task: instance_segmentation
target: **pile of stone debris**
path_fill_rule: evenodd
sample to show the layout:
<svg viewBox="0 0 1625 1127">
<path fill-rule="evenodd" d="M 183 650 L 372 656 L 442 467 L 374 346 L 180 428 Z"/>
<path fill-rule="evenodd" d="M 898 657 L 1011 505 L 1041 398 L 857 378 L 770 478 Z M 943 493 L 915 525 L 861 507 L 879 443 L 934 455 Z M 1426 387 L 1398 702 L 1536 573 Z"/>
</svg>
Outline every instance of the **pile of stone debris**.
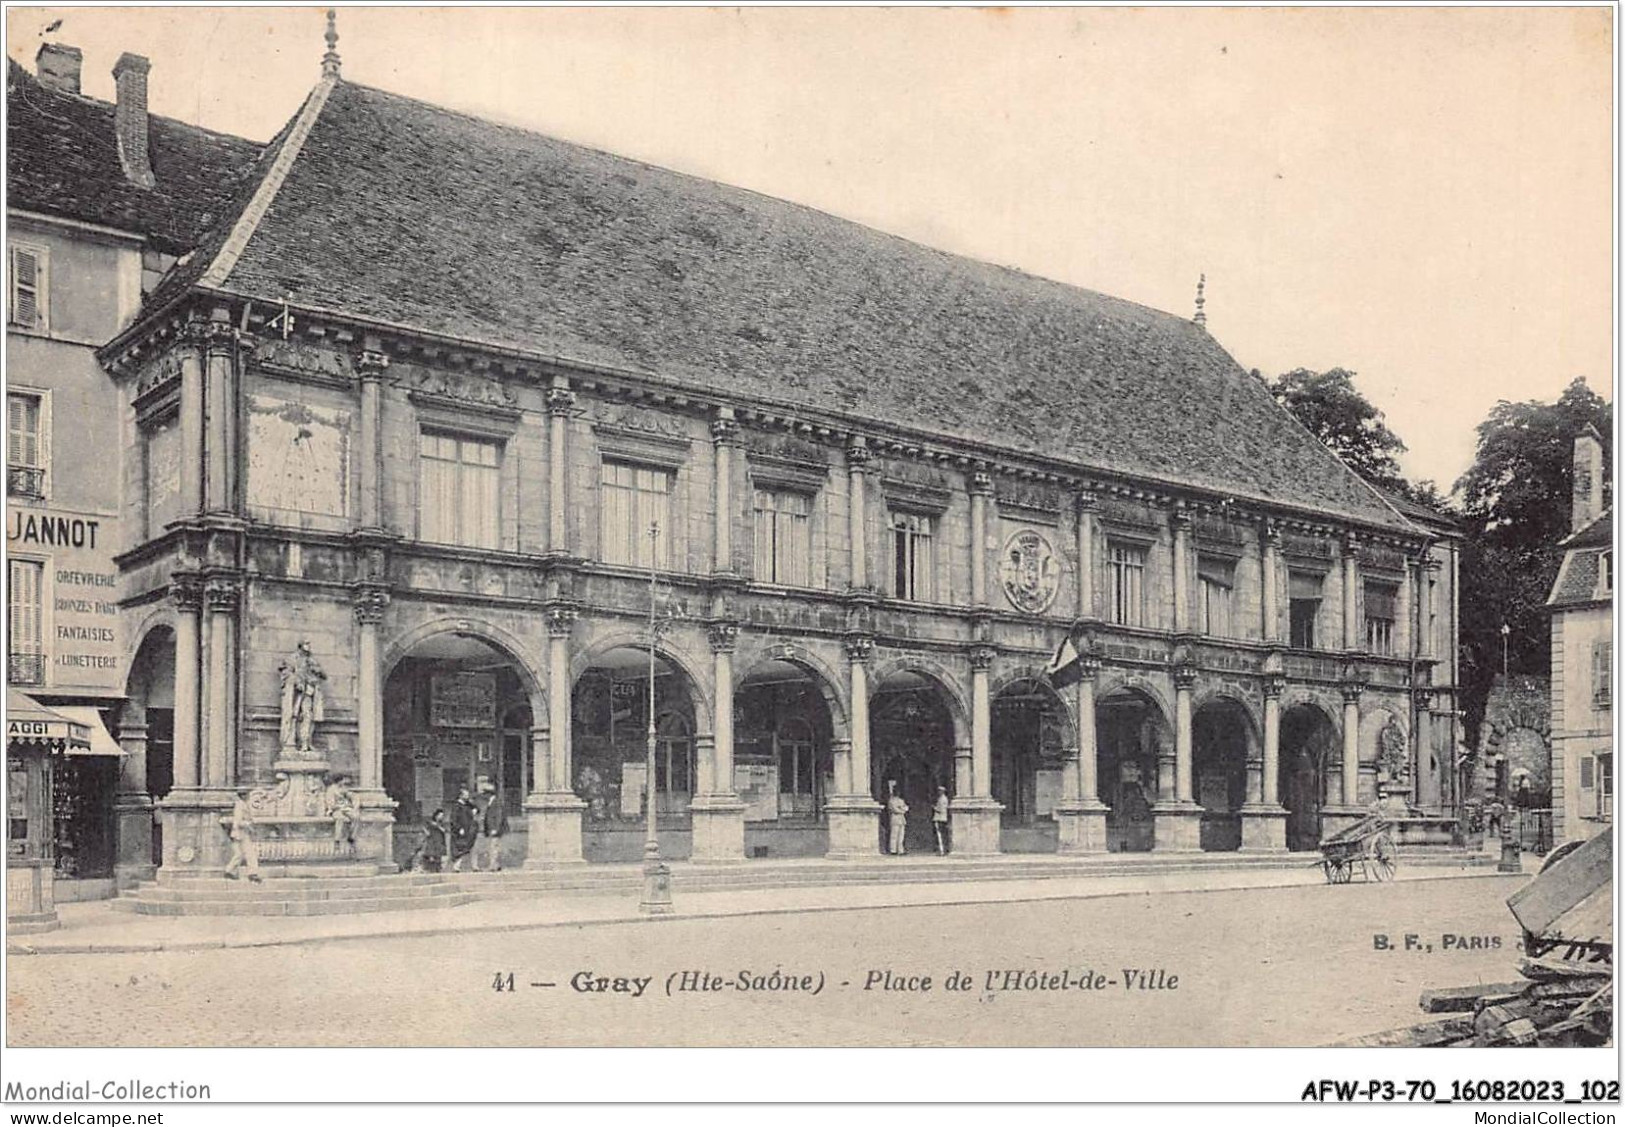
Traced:
<svg viewBox="0 0 1625 1127">
<path fill-rule="evenodd" d="M 1613 1023 L 1614 993 L 1612 866 L 1612 832 L 1606 832 L 1576 847 L 1566 847 L 1547 859 L 1539 875 L 1506 901 L 1523 930 L 1523 955 L 1518 966 L 1520 981 L 1429 990 L 1421 995 L 1420 1006 L 1427 1013 L 1453 1015 L 1340 1043 L 1346 1046 L 1464 1047 L 1469 1046 L 1594 1046 L 1610 1044 Z"/>
</svg>

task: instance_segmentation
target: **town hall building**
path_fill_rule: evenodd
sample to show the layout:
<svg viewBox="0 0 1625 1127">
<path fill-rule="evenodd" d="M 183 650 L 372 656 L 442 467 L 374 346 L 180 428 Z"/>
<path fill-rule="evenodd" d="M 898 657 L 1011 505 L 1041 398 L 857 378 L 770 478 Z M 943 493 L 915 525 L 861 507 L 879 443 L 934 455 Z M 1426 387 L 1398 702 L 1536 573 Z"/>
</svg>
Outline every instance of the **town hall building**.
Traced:
<svg viewBox="0 0 1625 1127">
<path fill-rule="evenodd" d="M 119 738 L 165 710 L 166 746 L 124 744 L 173 780 L 158 804 L 163 871 L 217 875 L 231 848 L 220 820 L 246 786 L 273 828 L 266 863 L 407 862 L 431 813 L 487 781 L 512 815 L 507 861 L 534 868 L 633 860 L 641 854 L 651 718 L 661 853 L 702 863 L 790 857 L 868 858 L 881 852 L 882 803 L 894 792 L 908 803 L 907 848 L 931 852 L 930 808 L 943 789 L 956 854 L 1307 850 L 1384 798 L 1408 806 L 1417 841 L 1445 832 L 1456 808 L 1456 540 L 1448 525 L 1402 513 L 1315 440 L 1195 320 L 929 248 L 792 203 L 694 178 L 346 81 L 331 43 L 319 84 L 238 183 L 229 208 L 160 279 L 133 321 L 98 352 L 121 418 L 119 605 L 126 670 Z M 321 779 L 352 777 L 362 820 L 350 854 L 319 831 Z M 285 698 L 296 666 L 323 700 L 308 748 L 287 739 Z M 1057 690 L 1044 669 L 1068 637 L 1081 655 L 1077 682 Z"/>
</svg>

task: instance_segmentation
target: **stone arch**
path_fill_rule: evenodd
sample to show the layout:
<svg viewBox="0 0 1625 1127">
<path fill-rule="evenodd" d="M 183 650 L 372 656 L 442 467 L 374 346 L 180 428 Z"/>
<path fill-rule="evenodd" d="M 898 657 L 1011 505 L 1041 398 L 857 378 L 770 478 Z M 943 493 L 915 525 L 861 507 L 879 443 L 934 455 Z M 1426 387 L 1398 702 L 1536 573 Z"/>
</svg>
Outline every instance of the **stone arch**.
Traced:
<svg viewBox="0 0 1625 1127">
<path fill-rule="evenodd" d="M 1340 701 L 1334 704 L 1325 692 L 1304 686 L 1288 688 L 1282 695 L 1280 708 L 1283 715 L 1292 709 L 1301 706 L 1308 706 L 1320 714 L 1341 737 L 1342 729 L 1342 709 Z"/>
<path fill-rule="evenodd" d="M 1194 695 L 1192 703 L 1193 716 L 1206 707 L 1217 704 L 1233 705 L 1243 716 L 1247 725 L 1250 744 L 1250 753 L 1258 754 L 1262 747 L 1263 720 L 1256 705 L 1246 696 L 1230 688 L 1219 686 L 1203 688 Z"/>
<path fill-rule="evenodd" d="M 778 649 L 770 646 L 756 650 L 746 661 L 735 661 L 733 684 L 736 699 L 744 682 L 757 667 L 769 661 L 782 661 L 796 666 L 807 673 L 827 705 L 832 731 L 832 740 L 850 741 L 850 727 L 848 706 L 838 674 L 822 659 L 800 646 L 787 645 Z"/>
<path fill-rule="evenodd" d="M 176 628 L 178 613 L 166 599 L 163 603 L 148 607 L 133 629 L 126 631 L 126 649 L 124 667 L 127 671 L 126 682 L 133 671 L 135 662 L 152 631 L 161 627 L 169 629 L 173 634 Z"/>
<path fill-rule="evenodd" d="M 524 641 L 501 627 L 483 619 L 441 616 L 421 623 L 392 637 L 386 645 L 380 663 L 380 683 L 386 681 L 393 670 L 423 642 L 445 633 L 467 635 L 481 640 L 512 660 L 519 677 L 532 701 L 533 723 L 540 724 L 546 715 L 546 664 Z"/>
<path fill-rule="evenodd" d="M 1001 672 L 999 676 L 991 680 L 989 692 L 990 700 L 996 700 L 999 695 L 1020 682 L 1031 681 L 1041 686 L 1043 690 L 1067 716 L 1067 747 L 1075 751 L 1077 740 L 1077 717 L 1075 707 L 1075 698 L 1069 699 L 1070 694 L 1063 694 L 1055 689 L 1044 674 L 1044 667 L 1036 663 L 1021 663 Z"/>
<path fill-rule="evenodd" d="M 931 680 L 940 691 L 952 724 L 956 744 L 968 747 L 970 740 L 970 712 L 967 698 L 961 688 L 959 680 L 950 668 L 935 659 L 916 654 L 910 655 L 898 654 L 879 659 L 872 663 L 868 680 L 868 691 L 872 698 L 880 684 L 893 674 L 907 672 L 919 674 Z"/>
<path fill-rule="evenodd" d="M 697 660 L 691 649 L 674 637 L 661 638 L 653 648 L 655 655 L 675 666 L 683 675 L 691 686 L 696 736 L 709 736 L 713 731 L 714 688 L 711 678 L 703 672 L 707 663 Z M 626 648 L 648 652 L 651 648 L 647 631 L 627 629 L 600 635 L 586 648 L 577 652 L 570 661 L 570 684 L 572 691 L 580 679 L 606 653 L 617 648 Z"/>
<path fill-rule="evenodd" d="M 1166 732 L 1171 741 L 1173 731 L 1175 710 L 1166 693 L 1150 679 L 1131 673 L 1111 673 L 1103 676 L 1097 686 L 1096 693 L 1097 704 L 1103 699 L 1114 694 L 1126 692 L 1140 695 L 1150 703 L 1158 714 L 1158 723 Z"/>
</svg>

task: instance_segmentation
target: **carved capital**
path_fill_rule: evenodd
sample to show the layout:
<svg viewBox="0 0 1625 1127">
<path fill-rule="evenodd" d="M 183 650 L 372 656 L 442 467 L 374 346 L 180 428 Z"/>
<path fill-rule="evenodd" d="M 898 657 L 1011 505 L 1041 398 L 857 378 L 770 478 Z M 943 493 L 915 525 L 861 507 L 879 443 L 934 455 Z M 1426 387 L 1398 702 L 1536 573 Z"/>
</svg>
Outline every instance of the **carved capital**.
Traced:
<svg viewBox="0 0 1625 1127">
<path fill-rule="evenodd" d="M 973 670 L 984 671 L 990 669 L 998 652 L 991 646 L 975 646 L 969 652 L 968 657 Z"/>
<path fill-rule="evenodd" d="M 720 446 L 733 444 L 737 439 L 740 425 L 730 416 L 719 416 L 711 421 L 710 428 L 714 444 Z"/>
<path fill-rule="evenodd" d="M 574 410 L 577 398 L 576 394 L 570 389 L 561 387 L 553 387 L 548 390 L 546 396 L 547 410 L 550 416 L 561 418 L 568 418 Z"/>
<path fill-rule="evenodd" d="M 1431 688 L 1424 687 L 1414 690 L 1414 697 L 1417 709 L 1423 712 L 1427 712 L 1431 710 L 1435 693 Z"/>
<path fill-rule="evenodd" d="M 991 496 L 995 490 L 992 475 L 984 471 L 978 471 L 970 475 L 968 490 L 972 496 Z"/>
<path fill-rule="evenodd" d="M 357 622 L 362 625 L 376 625 L 381 622 L 391 598 L 389 590 L 383 587 L 368 585 L 355 588 L 352 597 L 353 607 Z"/>
<path fill-rule="evenodd" d="M 1341 552 L 1344 559 L 1356 558 L 1359 552 L 1360 540 L 1359 536 L 1352 532 L 1344 533 L 1341 542 Z"/>
<path fill-rule="evenodd" d="M 382 351 L 367 349 L 359 353 L 356 363 L 356 371 L 359 379 L 366 381 L 374 381 L 380 378 L 389 365 L 389 356 Z"/>
<path fill-rule="evenodd" d="M 1173 678 L 1176 689 L 1187 692 L 1194 688 L 1198 675 L 1198 668 L 1191 664 L 1181 664 L 1173 669 Z"/>
<path fill-rule="evenodd" d="M 237 578 L 228 576 L 216 576 L 208 579 L 203 587 L 208 610 L 212 613 L 231 613 L 237 610 L 242 586 Z"/>
<path fill-rule="evenodd" d="M 1274 672 L 1265 674 L 1262 679 L 1261 686 L 1263 694 L 1266 699 L 1279 699 L 1283 693 L 1286 686 L 1286 677 L 1283 673 Z"/>
<path fill-rule="evenodd" d="M 1340 686 L 1345 704 L 1358 704 L 1365 686 L 1361 683 L 1355 682 L 1346 682 Z"/>
<path fill-rule="evenodd" d="M 1101 659 L 1091 655 L 1084 655 L 1079 658 L 1078 665 L 1078 674 L 1081 681 L 1092 681 L 1097 678 L 1102 667 Z"/>
<path fill-rule="evenodd" d="M 739 634 L 739 628 L 736 623 L 723 621 L 709 623 L 707 628 L 710 645 L 714 653 L 730 653 L 734 650 Z"/>
<path fill-rule="evenodd" d="M 1274 520 L 1266 520 L 1261 527 L 1261 539 L 1264 546 L 1269 549 L 1277 551 L 1282 547 L 1284 536 L 1279 526 Z"/>
<path fill-rule="evenodd" d="M 870 461 L 872 455 L 865 438 L 861 436 L 853 436 L 846 445 L 845 455 L 850 472 L 862 472 Z"/>
<path fill-rule="evenodd" d="M 239 333 L 229 322 L 219 321 L 203 322 L 199 334 L 199 339 L 211 354 L 224 354 L 234 349 L 239 340 Z"/>
<path fill-rule="evenodd" d="M 844 640 L 846 650 L 849 661 L 856 663 L 867 663 L 872 657 L 874 645 L 874 637 L 867 635 L 848 635 Z"/>
<path fill-rule="evenodd" d="M 571 606 L 561 605 L 556 605 L 546 608 L 547 627 L 549 636 L 556 638 L 567 638 L 570 634 L 578 615 L 577 609 Z"/>
<path fill-rule="evenodd" d="M 1169 518 L 1170 526 L 1174 531 L 1182 533 L 1187 531 L 1191 528 L 1193 521 L 1191 513 L 1183 504 L 1179 502 L 1172 511 Z"/>
<path fill-rule="evenodd" d="M 1081 514 L 1093 514 L 1099 507 L 1099 498 L 1093 488 L 1085 487 L 1077 493 L 1075 500 L 1077 511 Z"/>
<path fill-rule="evenodd" d="M 177 611 L 184 614 L 199 614 L 202 608 L 203 596 L 203 586 L 200 578 L 196 573 L 176 572 L 171 575 L 169 594 Z"/>
</svg>

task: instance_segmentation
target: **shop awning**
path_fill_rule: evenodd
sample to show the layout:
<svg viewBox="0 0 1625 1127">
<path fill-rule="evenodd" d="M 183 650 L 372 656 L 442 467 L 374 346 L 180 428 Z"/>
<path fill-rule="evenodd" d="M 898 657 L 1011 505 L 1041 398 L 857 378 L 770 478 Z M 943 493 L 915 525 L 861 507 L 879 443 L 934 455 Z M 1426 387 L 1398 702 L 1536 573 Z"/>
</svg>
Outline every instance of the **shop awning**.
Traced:
<svg viewBox="0 0 1625 1127">
<path fill-rule="evenodd" d="M 8 687 L 6 698 L 6 724 L 8 749 L 14 745 L 29 745 L 42 746 L 54 752 L 67 752 L 72 748 L 89 749 L 91 745 L 90 731 L 87 726 L 42 705 L 31 697 Z"/>
<path fill-rule="evenodd" d="M 69 746 L 67 754 L 73 756 L 103 756 L 119 758 L 126 754 L 106 729 L 98 709 L 82 706 L 56 706 L 55 711 L 73 721 L 86 727 L 89 732 L 89 746 L 85 748 Z"/>
</svg>

